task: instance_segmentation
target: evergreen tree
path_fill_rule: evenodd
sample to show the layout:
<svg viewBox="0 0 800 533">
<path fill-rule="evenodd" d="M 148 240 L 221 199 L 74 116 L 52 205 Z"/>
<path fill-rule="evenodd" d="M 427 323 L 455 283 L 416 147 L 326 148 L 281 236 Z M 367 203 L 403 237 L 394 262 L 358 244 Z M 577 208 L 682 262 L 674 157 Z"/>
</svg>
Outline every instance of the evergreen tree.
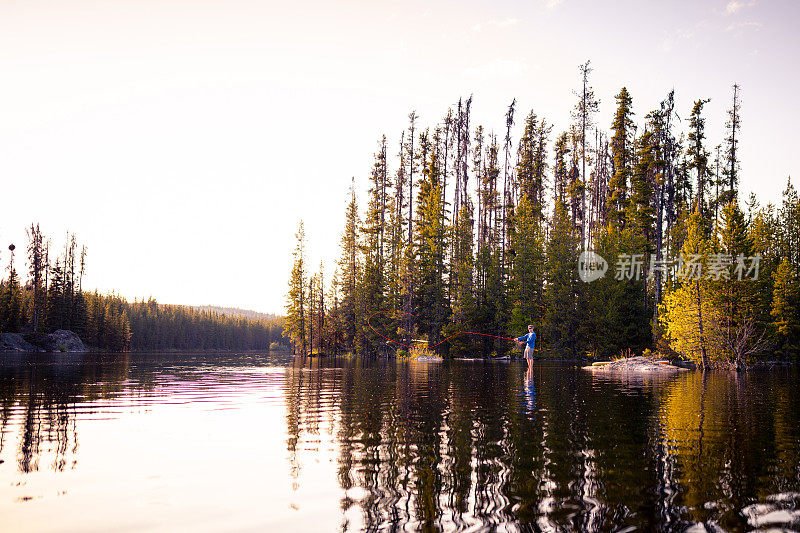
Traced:
<svg viewBox="0 0 800 533">
<path fill-rule="evenodd" d="M 0 331 L 7 332 L 18 332 L 22 325 L 22 305 L 20 285 L 18 276 L 12 260 L 9 275 L 7 281 L 3 284 L 0 302 L 0 306 L 2 323 L 0 323 Z"/>
<path fill-rule="evenodd" d="M 359 285 L 362 273 L 362 265 L 359 252 L 359 231 L 360 223 L 354 185 L 351 181 L 350 200 L 346 209 L 345 226 L 341 241 L 341 255 L 338 266 L 340 273 L 340 303 L 341 323 L 343 331 L 343 342 L 346 349 L 360 353 L 363 347 L 363 340 L 362 307 L 359 298 Z"/>
<path fill-rule="evenodd" d="M 551 231 L 547 246 L 546 276 L 547 280 L 544 298 L 544 309 L 536 309 L 531 316 L 544 316 L 544 330 L 550 346 L 557 354 L 576 358 L 580 353 L 581 343 L 579 336 L 580 317 L 579 312 L 577 268 L 579 239 L 564 202 L 556 200 Z"/>
<path fill-rule="evenodd" d="M 516 179 L 521 195 L 528 199 L 529 206 L 535 219 L 541 224 L 544 220 L 545 199 L 547 163 L 547 141 L 553 126 L 548 126 L 544 119 L 539 120 L 536 114 L 531 110 L 525 121 L 524 131 L 518 146 L 518 161 L 516 167 Z"/>
<path fill-rule="evenodd" d="M 584 227 L 584 207 L 585 187 L 580 175 L 580 136 L 579 131 L 574 125 L 570 130 L 569 137 L 572 146 L 570 151 L 572 156 L 570 161 L 567 179 L 567 188 L 566 195 L 568 211 L 571 215 L 572 224 L 583 243 Z"/>
<path fill-rule="evenodd" d="M 543 226 L 538 219 L 538 212 L 533 206 L 533 201 L 527 196 L 523 196 L 516 212 L 514 238 L 512 242 L 515 253 L 511 273 L 512 309 L 508 332 L 526 331 L 528 324 L 533 324 L 538 329 L 541 325 L 545 309 L 544 290 L 545 262 Z M 569 265 L 568 270 L 574 270 L 574 265 Z"/>
<path fill-rule="evenodd" d="M 293 256 L 293 265 L 290 276 L 284 329 L 294 345 L 294 354 L 307 355 L 309 346 L 306 335 L 307 323 L 307 302 L 306 283 L 307 275 L 305 261 L 305 233 L 303 223 L 301 220 L 296 235 L 297 242 Z"/>
<path fill-rule="evenodd" d="M 364 260 L 363 278 L 359 287 L 361 295 L 362 315 L 367 318 L 381 330 L 391 331 L 389 317 L 384 313 L 389 310 L 386 298 L 387 287 L 384 267 L 385 243 L 383 236 L 386 217 L 385 214 L 388 208 L 386 158 L 386 141 L 384 136 L 381 145 L 381 149 L 376 156 L 370 181 L 369 198 L 364 226 L 361 231 L 365 238 L 362 249 Z M 383 339 L 374 333 L 371 328 L 362 328 L 367 340 L 364 348 L 373 354 L 378 345 L 383 344 Z"/>
<path fill-rule="evenodd" d="M 473 225 L 471 201 L 461 206 L 461 213 L 452 232 L 456 252 L 451 261 L 451 267 L 453 282 L 453 291 L 451 296 L 452 306 L 452 321 L 444 332 L 446 336 L 453 335 L 459 331 L 473 331 L 481 326 L 474 321 L 477 309 L 474 295 Z M 449 352 L 451 356 L 464 355 L 476 350 L 476 340 L 473 336 L 461 335 L 450 340 L 450 348 Z"/>
<path fill-rule="evenodd" d="M 401 271 L 405 246 L 405 234 L 404 230 L 406 223 L 404 212 L 406 206 L 404 192 L 406 180 L 406 155 L 403 145 L 405 131 L 401 134 L 398 169 L 396 173 L 393 187 L 394 191 L 390 216 L 389 247 L 389 254 L 387 280 L 388 298 L 389 304 L 394 310 L 402 307 L 402 294 Z"/>
<path fill-rule="evenodd" d="M 658 180 L 657 153 L 657 141 L 652 129 L 647 129 L 639 140 L 636 161 L 631 177 L 630 200 L 627 218 L 630 222 L 631 228 L 635 234 L 644 237 L 645 247 L 638 252 L 650 255 L 656 247 L 654 240 L 655 217 L 653 184 Z"/>
<path fill-rule="evenodd" d="M 771 314 L 779 340 L 778 351 L 783 354 L 785 358 L 797 360 L 800 349 L 800 287 L 795 269 L 785 257 L 780 263 L 774 275 L 774 287 Z"/>
<path fill-rule="evenodd" d="M 725 140 L 725 164 L 724 174 L 727 180 L 727 195 L 722 197 L 721 202 L 731 201 L 736 195 L 739 182 L 739 174 L 740 166 L 738 152 L 739 139 L 737 135 L 741 127 L 741 116 L 740 87 L 737 83 L 733 85 L 733 99 L 731 108 L 728 111 L 728 120 L 726 123 L 727 134 Z"/>
<path fill-rule="evenodd" d="M 744 363 L 744 358 L 758 348 L 757 343 L 762 331 L 761 325 L 767 318 L 767 308 L 760 309 L 757 288 L 757 281 L 746 277 L 745 262 L 750 260 L 754 252 L 745 224 L 744 217 L 736 202 L 732 201 L 723 208 L 721 216 L 721 227 L 718 251 L 709 257 L 709 286 L 713 296 L 715 311 L 714 316 L 715 320 L 709 322 L 710 338 L 714 343 L 714 357 L 739 366 Z M 738 266 L 730 275 L 728 271 L 731 264 Z"/>
<path fill-rule="evenodd" d="M 778 245 L 784 257 L 788 258 L 793 265 L 800 264 L 800 197 L 791 182 L 788 178 L 786 187 L 783 192 L 781 207 L 778 213 L 777 228 L 777 235 Z"/>
<path fill-rule="evenodd" d="M 444 200 L 441 181 L 441 171 L 439 155 L 433 146 L 428 145 L 427 135 L 421 134 L 420 141 L 422 159 L 426 163 L 422 173 L 417 200 L 416 234 L 415 238 L 417 283 L 416 288 L 415 314 L 418 319 L 418 326 L 423 334 L 427 335 L 432 344 L 438 343 L 444 326 L 449 319 L 449 308 L 444 289 L 444 255 L 447 248 L 446 228 L 442 217 Z"/>
<path fill-rule="evenodd" d="M 594 93 L 588 79 L 591 72 L 590 61 L 587 61 L 579 67 L 582 80 L 582 88 L 578 95 L 579 99 L 573 111 L 573 117 L 577 123 L 577 137 L 579 141 L 581 165 L 581 203 L 580 210 L 581 214 L 586 214 L 586 188 L 587 184 L 586 169 L 587 160 L 591 165 L 590 145 L 587 141 L 587 133 L 594 124 L 593 115 L 598 111 L 599 101 L 595 99 Z M 585 225 L 582 221 L 580 229 L 581 247 L 585 245 Z"/>
<path fill-rule="evenodd" d="M 47 306 L 48 328 L 53 329 L 65 329 L 67 322 L 67 318 L 66 314 L 67 302 L 66 292 L 67 290 L 62 261 L 57 260 L 54 266 L 49 269 L 50 279 L 49 286 L 47 292 Z"/>
<path fill-rule="evenodd" d="M 571 151 L 568 142 L 568 136 L 567 132 L 563 132 L 557 138 L 555 144 L 555 161 L 553 187 L 555 201 L 566 202 L 566 193 L 568 186 L 568 168 L 567 157 Z"/>
<path fill-rule="evenodd" d="M 624 227 L 627 202 L 629 177 L 631 172 L 633 139 L 632 98 L 624 86 L 615 97 L 617 104 L 617 108 L 612 125 L 613 136 L 611 140 L 611 154 L 613 165 L 613 173 L 608 185 L 609 190 L 608 209 L 608 222 L 620 227 Z"/>
<path fill-rule="evenodd" d="M 45 305 L 45 293 L 44 280 L 45 262 L 44 239 L 38 224 L 33 224 L 26 230 L 29 242 L 28 247 L 29 281 L 32 290 L 31 321 L 31 325 L 34 332 L 38 331 L 43 308 Z"/>
<path fill-rule="evenodd" d="M 688 145 L 686 154 L 689 161 L 689 169 L 693 170 L 696 178 L 695 203 L 699 208 L 705 227 L 708 232 L 708 201 L 709 177 L 709 155 L 704 146 L 705 134 L 705 119 L 702 115 L 703 106 L 710 101 L 708 98 L 695 101 L 689 120 L 690 130 L 688 136 Z"/>
</svg>

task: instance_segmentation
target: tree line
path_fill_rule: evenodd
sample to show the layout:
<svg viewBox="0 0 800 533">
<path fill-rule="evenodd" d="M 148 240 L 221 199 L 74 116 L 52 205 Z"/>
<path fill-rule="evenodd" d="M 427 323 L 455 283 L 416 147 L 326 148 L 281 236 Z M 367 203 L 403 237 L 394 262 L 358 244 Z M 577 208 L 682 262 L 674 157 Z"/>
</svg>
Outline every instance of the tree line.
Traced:
<svg viewBox="0 0 800 533">
<path fill-rule="evenodd" d="M 145 350 L 269 350 L 271 345 L 288 346 L 288 339 L 283 337 L 281 317 L 249 316 L 242 309 L 237 313 L 218 312 L 214 309 L 160 304 L 154 299 L 130 302 L 115 294 L 102 294 L 83 290 L 82 280 L 86 270 L 87 247 L 78 245 L 76 235 L 68 232 L 64 247 L 56 249 L 35 223 L 27 229 L 28 245 L 25 256 L 28 268 L 26 284 L 22 285 L 15 264 L 16 246 L 9 245 L 10 258 L 7 275 L 0 282 L 0 332 L 33 334 L 48 333 L 61 329 L 73 331 L 91 348 L 110 351 Z"/>
<path fill-rule="evenodd" d="M 559 132 L 533 109 L 524 116 L 521 138 L 511 138 L 518 116 L 516 99 L 508 107 L 499 133 L 471 123 L 472 97 L 459 99 L 436 124 L 423 128 L 415 111 L 409 114 L 391 165 L 388 139 L 382 135 L 375 153 L 363 212 L 351 184 L 338 263 L 330 280 L 307 264 L 305 231 L 300 223 L 287 296 L 286 331 L 298 353 L 316 352 L 373 354 L 391 347 L 369 325 L 396 341 L 427 340 L 432 345 L 461 330 L 500 336 L 518 335 L 533 323 L 544 351 L 564 357 L 604 357 L 655 350 L 696 359 L 701 365 L 736 364 L 763 357 L 797 358 L 798 345 L 798 195 L 789 180 L 780 205 L 761 206 L 754 195 L 740 200 L 741 87 L 733 84 L 723 139 L 713 147 L 706 137 L 705 98 L 694 101 L 686 119 L 680 120 L 673 90 L 637 124 L 631 95 L 624 86 L 615 96 L 615 112 L 609 128 L 597 123 L 599 104 L 590 82 L 591 65 L 581 64 L 569 128 Z M 491 337 L 461 334 L 438 346 L 441 355 L 500 354 L 515 349 L 514 345 Z M 606 259 L 612 272 L 589 284 L 578 278 L 578 259 L 589 249 Z M 643 263 L 641 276 L 614 275 L 624 256 Z M 736 276 L 735 266 L 747 261 L 749 276 Z M 688 257 L 699 276 L 688 276 Z M 750 271 L 753 262 L 759 265 L 756 277 Z"/>
</svg>

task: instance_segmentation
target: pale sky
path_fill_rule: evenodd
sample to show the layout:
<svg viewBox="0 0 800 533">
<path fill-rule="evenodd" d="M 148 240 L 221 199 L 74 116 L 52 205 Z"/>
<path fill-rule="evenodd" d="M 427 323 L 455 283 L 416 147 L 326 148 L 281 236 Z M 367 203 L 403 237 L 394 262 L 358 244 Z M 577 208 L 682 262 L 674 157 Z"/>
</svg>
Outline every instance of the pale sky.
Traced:
<svg viewBox="0 0 800 533">
<path fill-rule="evenodd" d="M 777 200 L 788 175 L 799 175 L 795 155 L 800 109 L 797 93 L 800 2 L 729 1 L 610 2 L 559 0 L 519 2 L 302 2 L 175 0 L 77 1 L 0 1 L 0 263 L 8 265 L 8 241 L 25 248 L 24 227 L 37 220 L 59 248 L 68 229 L 90 250 L 84 287 L 114 290 L 129 298 L 153 296 L 162 303 L 236 306 L 266 312 L 282 312 L 298 219 L 305 220 L 311 264 L 336 259 L 351 176 L 363 191 L 379 137 L 386 133 L 392 155 L 411 109 L 416 109 L 422 126 L 433 126 L 459 98 L 473 94 L 473 123 L 501 132 L 508 103 L 518 98 L 518 127 L 531 107 L 555 126 L 553 137 L 567 127 L 579 82 L 578 65 L 590 58 L 594 69 L 591 81 L 601 102 L 598 123 L 608 130 L 615 95 L 624 84 L 631 91 L 637 123 L 675 87 L 678 114 L 687 118 L 694 99 L 712 98 L 706 109 L 709 150 L 722 141 L 733 82 L 742 85 L 741 165 L 743 193 L 755 190 L 763 202 Z"/>
</svg>

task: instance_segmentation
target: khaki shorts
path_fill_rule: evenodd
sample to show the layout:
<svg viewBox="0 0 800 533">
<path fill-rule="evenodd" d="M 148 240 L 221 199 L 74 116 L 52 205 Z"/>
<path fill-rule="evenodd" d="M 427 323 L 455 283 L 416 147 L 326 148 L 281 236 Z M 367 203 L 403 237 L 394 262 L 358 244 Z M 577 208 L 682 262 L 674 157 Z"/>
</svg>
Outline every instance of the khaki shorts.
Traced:
<svg viewBox="0 0 800 533">
<path fill-rule="evenodd" d="M 534 357 L 534 351 L 530 346 L 526 345 L 524 353 L 524 358 L 529 359 L 533 359 Z"/>
</svg>

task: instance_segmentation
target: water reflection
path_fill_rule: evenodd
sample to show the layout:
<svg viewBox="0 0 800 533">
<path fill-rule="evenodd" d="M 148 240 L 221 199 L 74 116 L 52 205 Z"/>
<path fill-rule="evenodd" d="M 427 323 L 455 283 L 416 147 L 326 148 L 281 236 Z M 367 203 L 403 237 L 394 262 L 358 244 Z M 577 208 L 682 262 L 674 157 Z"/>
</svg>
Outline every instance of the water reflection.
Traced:
<svg viewBox="0 0 800 533">
<path fill-rule="evenodd" d="M 97 529 L 111 518 L 132 530 L 154 529 L 156 524 L 198 529 L 282 529 L 545 530 L 682 530 L 698 525 L 735 531 L 763 527 L 800 528 L 800 398 L 796 372 L 786 370 L 746 374 L 687 372 L 665 377 L 604 376 L 569 365 L 539 364 L 527 370 L 524 362 L 480 361 L 426 363 L 348 358 L 309 359 L 232 354 L 198 355 L 65 356 L 43 354 L 0 363 L 0 461 L 0 530 L 60 529 L 45 518 L 65 509 L 43 487 L 71 494 L 73 529 Z M 149 524 L 128 509 L 131 500 L 153 517 Z"/>
<path fill-rule="evenodd" d="M 543 530 L 583 530 L 636 528 L 681 529 L 700 523 L 736 530 L 748 527 L 747 506 L 776 494 L 796 493 L 800 484 L 798 446 L 798 398 L 794 374 L 776 373 L 747 375 L 684 373 L 667 377 L 608 379 L 570 367 L 539 365 L 528 372 L 518 363 L 384 364 L 346 360 L 297 363 L 290 372 L 287 420 L 292 443 L 304 440 L 304 433 L 318 431 L 313 422 L 323 413 L 333 417 L 329 426 L 339 444 L 338 468 L 343 528 L 407 526 L 411 528 L 452 529 L 531 525 Z M 293 457 L 299 464 L 313 459 L 313 453 Z M 319 398 L 331 398 L 325 406 Z"/>
<path fill-rule="evenodd" d="M 76 425 L 76 411 L 98 398 L 119 389 L 121 380 L 126 371 L 127 357 L 115 358 L 113 364 L 103 365 L 89 357 L 73 355 L 36 354 L 25 356 L 24 360 L 7 362 L 0 369 L 0 410 L 0 454 L 8 444 L 7 437 L 11 423 L 19 424 L 21 434 L 16 455 L 18 471 L 25 473 L 36 472 L 42 467 L 57 471 L 74 468 L 77 462 L 79 443 Z"/>
</svg>

